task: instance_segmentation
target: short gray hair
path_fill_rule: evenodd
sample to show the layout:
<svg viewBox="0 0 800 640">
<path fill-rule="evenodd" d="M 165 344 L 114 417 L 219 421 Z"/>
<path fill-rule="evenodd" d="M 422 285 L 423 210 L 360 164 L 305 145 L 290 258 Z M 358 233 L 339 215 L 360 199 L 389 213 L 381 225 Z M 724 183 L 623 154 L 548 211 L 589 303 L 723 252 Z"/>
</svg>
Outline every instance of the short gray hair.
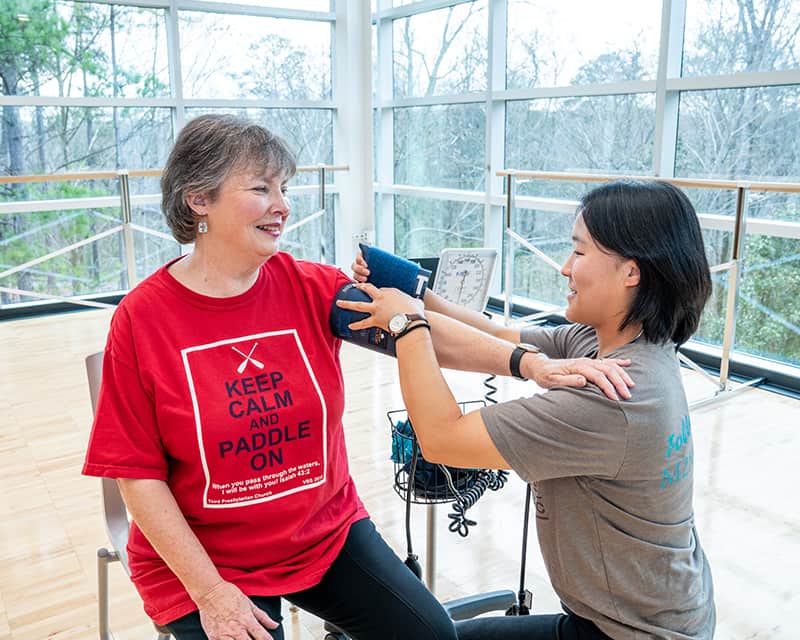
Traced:
<svg viewBox="0 0 800 640">
<path fill-rule="evenodd" d="M 267 174 L 287 179 L 296 173 L 296 159 L 286 142 L 265 128 L 250 121 L 233 115 L 209 114 L 197 117 L 186 124 L 179 134 L 171 151 L 161 178 L 162 210 L 175 239 L 182 244 L 194 242 L 197 231 L 197 217 L 186 203 L 186 196 L 191 193 L 204 193 L 214 202 L 225 179 L 237 171 L 251 171 L 255 174 Z"/>
</svg>

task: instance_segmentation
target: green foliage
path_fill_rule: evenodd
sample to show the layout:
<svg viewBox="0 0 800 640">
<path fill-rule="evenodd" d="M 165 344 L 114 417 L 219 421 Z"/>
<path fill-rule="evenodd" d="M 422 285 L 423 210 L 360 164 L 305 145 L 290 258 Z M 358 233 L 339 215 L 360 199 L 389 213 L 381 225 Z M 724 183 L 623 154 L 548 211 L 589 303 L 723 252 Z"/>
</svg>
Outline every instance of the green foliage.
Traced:
<svg viewBox="0 0 800 640">
<path fill-rule="evenodd" d="M 10 95 L 27 92 L 19 89 L 29 87 L 33 80 L 33 74 L 38 70 L 46 67 L 63 52 L 63 46 L 68 33 L 68 24 L 56 14 L 55 3 L 50 0 L 4 0 L 0 5 L 0 77 L 2 81 L 3 93 Z"/>
</svg>

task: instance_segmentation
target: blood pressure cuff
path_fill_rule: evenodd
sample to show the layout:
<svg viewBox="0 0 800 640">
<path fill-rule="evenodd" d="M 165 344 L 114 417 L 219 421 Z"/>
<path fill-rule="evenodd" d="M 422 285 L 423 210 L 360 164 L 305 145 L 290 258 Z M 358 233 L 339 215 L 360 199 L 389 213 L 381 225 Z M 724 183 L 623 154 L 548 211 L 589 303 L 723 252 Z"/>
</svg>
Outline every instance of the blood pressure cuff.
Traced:
<svg viewBox="0 0 800 640">
<path fill-rule="evenodd" d="M 416 298 L 423 299 L 431 275 L 431 271 L 424 269 L 414 262 L 360 242 L 359 247 L 370 271 L 367 281 L 379 288 L 384 287 L 391 287 L 396 288 Z"/>
<path fill-rule="evenodd" d="M 352 283 L 343 286 L 336 294 L 330 313 L 330 325 L 334 335 L 346 341 L 386 355 L 396 357 L 395 344 L 395 337 L 378 327 L 356 330 L 350 329 L 348 325 L 368 317 L 369 314 L 341 308 L 337 306 L 336 301 L 343 300 L 362 302 L 371 302 L 371 298 Z"/>
</svg>

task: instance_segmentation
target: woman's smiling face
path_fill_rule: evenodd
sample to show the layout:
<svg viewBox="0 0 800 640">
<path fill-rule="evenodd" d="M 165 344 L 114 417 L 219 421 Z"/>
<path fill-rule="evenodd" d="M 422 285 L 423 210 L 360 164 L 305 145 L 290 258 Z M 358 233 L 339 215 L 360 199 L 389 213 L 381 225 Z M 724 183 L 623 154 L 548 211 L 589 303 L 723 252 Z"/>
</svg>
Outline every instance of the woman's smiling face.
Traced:
<svg viewBox="0 0 800 640">
<path fill-rule="evenodd" d="M 200 205 L 192 201 L 192 208 L 198 213 L 206 217 L 208 224 L 208 233 L 198 236 L 199 241 L 220 249 L 232 256 L 251 256 L 263 262 L 277 252 L 286 219 L 290 212 L 290 206 L 286 193 L 286 178 L 268 172 L 260 175 L 249 170 L 232 174 L 224 181 L 213 201 L 201 196 Z"/>
<path fill-rule="evenodd" d="M 569 321 L 589 325 L 597 328 L 610 327 L 612 322 L 618 327 L 632 303 L 638 281 L 638 271 L 635 262 L 610 252 L 596 243 L 590 234 L 580 213 L 574 223 L 572 233 L 573 250 L 560 272 L 568 278 L 569 292 L 567 296 L 568 305 L 565 315 Z"/>
</svg>

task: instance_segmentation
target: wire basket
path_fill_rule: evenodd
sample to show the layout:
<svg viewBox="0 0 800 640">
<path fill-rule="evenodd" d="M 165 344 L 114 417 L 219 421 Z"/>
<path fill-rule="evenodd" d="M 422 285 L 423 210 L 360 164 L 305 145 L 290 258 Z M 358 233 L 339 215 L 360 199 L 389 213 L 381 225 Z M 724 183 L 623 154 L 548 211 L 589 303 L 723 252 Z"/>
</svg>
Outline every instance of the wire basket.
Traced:
<svg viewBox="0 0 800 640">
<path fill-rule="evenodd" d="M 466 516 L 466 511 L 480 499 L 487 489 L 495 492 L 504 486 L 508 478 L 508 472 L 482 469 L 462 469 L 428 462 L 423 457 L 406 410 L 395 410 L 387 413 L 392 435 L 392 459 L 394 463 L 394 488 L 397 494 L 407 502 L 407 517 L 410 503 L 423 504 L 452 503 L 452 512 L 448 516 L 450 520 L 449 530 L 463 537 L 467 537 L 470 527 L 477 523 Z M 458 403 L 463 414 L 487 405 L 485 400 Z"/>
<path fill-rule="evenodd" d="M 423 457 L 414 432 L 405 410 L 395 410 L 387 413 L 392 435 L 392 459 L 394 463 L 394 488 L 397 494 L 405 500 L 409 497 L 409 481 L 411 483 L 410 499 L 414 504 L 430 504 L 451 502 L 473 487 L 480 476 L 482 470 L 474 469 L 461 469 L 428 462 Z M 483 400 L 458 403 L 463 414 L 487 405 Z"/>
</svg>

